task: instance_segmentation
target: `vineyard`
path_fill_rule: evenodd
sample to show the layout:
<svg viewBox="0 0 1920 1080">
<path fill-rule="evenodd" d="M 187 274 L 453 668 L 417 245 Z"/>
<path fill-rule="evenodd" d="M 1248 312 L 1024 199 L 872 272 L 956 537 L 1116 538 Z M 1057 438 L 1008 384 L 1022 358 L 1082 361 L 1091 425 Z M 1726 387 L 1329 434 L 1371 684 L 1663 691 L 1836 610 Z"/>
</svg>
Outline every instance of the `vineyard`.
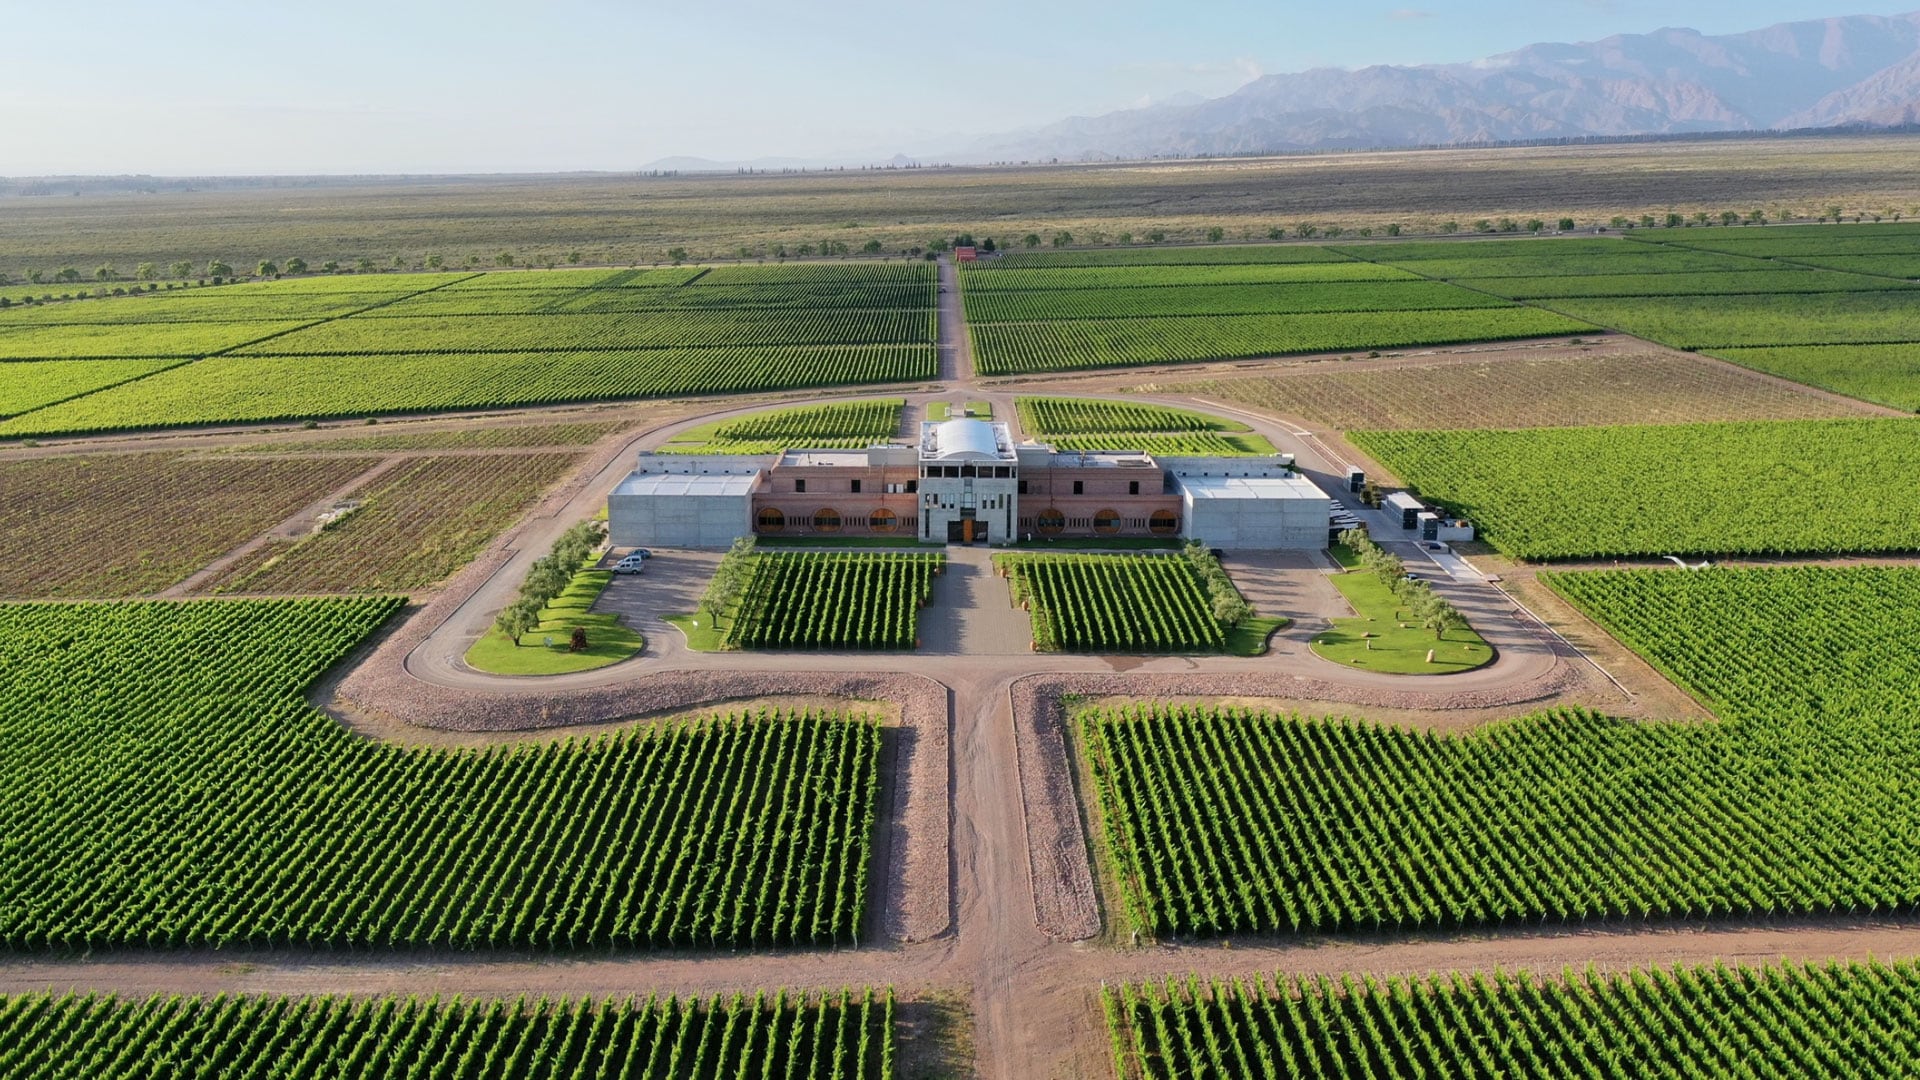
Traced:
<svg viewBox="0 0 1920 1080">
<path fill-rule="evenodd" d="M 1034 647 L 1039 651 L 1132 652 L 1161 653 L 1217 652 L 1225 649 L 1226 629 L 1213 613 L 1205 581 L 1185 557 L 1150 555 L 998 555 L 993 562 L 1011 581 L 1014 603 L 1029 609 Z"/>
<path fill-rule="evenodd" d="M 982 269 L 1045 267 L 1164 266 L 1311 263 L 1331 263 L 1345 261 L 1348 257 L 1325 247 L 1297 245 L 1275 246 L 1219 245 L 1220 246 L 1158 248 L 1144 247 L 1047 253 L 1006 253 L 993 265 Z"/>
<path fill-rule="evenodd" d="M 1832 553 L 1910 551 L 1920 548 L 1920 490 L 1909 479 L 1920 474 L 1920 421 L 1897 419 L 1839 419 L 1636 427 L 1548 428 L 1523 431 L 1351 432 L 1349 439 L 1420 493 L 1477 522 L 1483 538 L 1508 554 L 1529 560 L 1637 555 Z"/>
<path fill-rule="evenodd" d="M 565 476 L 580 461 L 576 454 L 560 452 L 423 458 L 407 461 L 353 494 L 361 507 L 332 527 L 297 540 L 270 542 L 243 557 L 201 588 L 202 592 L 306 594 L 310 593 L 402 591 L 437 584 L 462 567 L 498 535 L 534 499 Z"/>
<path fill-rule="evenodd" d="M 1102 988 L 1118 1076 L 1125 1080 L 1250 1077 L 1368 1078 L 1438 1076 L 1495 1080 L 1635 1080 L 1655 1076 L 1681 1080 L 1714 1080 L 1735 1075 L 1831 1079 L 1906 1076 L 1920 1068 L 1920 1040 L 1911 1021 L 1920 992 L 1920 965 L 1873 962 L 1812 965 L 1674 967 L 1542 978 L 1505 972 L 1359 979 L 1279 975 L 1203 983 L 1196 979 Z"/>
<path fill-rule="evenodd" d="M 1019 397 L 1015 402 L 1024 433 L 1064 451 L 1137 451 L 1164 456 L 1254 456 L 1277 453 L 1271 442 L 1239 423 L 1193 411 L 1153 405 L 1071 398 Z"/>
<path fill-rule="evenodd" d="M 1416 282 L 1419 276 L 1409 271 L 1371 263 L 1334 261 L 1289 264 L 1165 265 L 1076 268 L 1055 263 L 1029 263 L 979 268 L 979 264 L 964 264 L 960 275 L 967 295 L 998 298 L 1000 293 L 1038 290 L 1151 289 L 1203 286 L 1258 285 L 1312 285 L 1342 282 Z"/>
<path fill-rule="evenodd" d="M 892 439 L 899 431 L 905 399 L 894 399 L 840 403 L 773 410 L 693 428 L 678 435 L 660 448 L 660 452 L 747 455 L 770 454 L 794 448 L 861 448 Z"/>
<path fill-rule="evenodd" d="M 236 452 L 337 451 L 351 452 L 504 449 L 534 447 L 587 447 L 614 433 L 633 426 L 626 421 L 579 421 L 546 424 L 428 429 L 339 438 L 288 438 L 281 441 L 237 444 L 226 449 Z"/>
<path fill-rule="evenodd" d="M 847 553 L 813 552 L 764 552 L 751 556 L 751 573 L 726 633 L 729 645 L 751 649 L 858 649 L 899 650 L 917 648 L 919 611 L 931 598 L 934 578 L 945 564 L 942 553 L 888 552 Z"/>
<path fill-rule="evenodd" d="M 1280 288 L 1269 285 L 1226 285 L 1061 289 L 1021 291 L 983 291 L 966 295 L 966 314 L 969 322 L 982 323 L 1172 316 L 1436 310 L 1509 306 L 1505 300 L 1440 282 L 1408 281 L 1400 282 L 1324 283 L 1298 284 Z"/>
<path fill-rule="evenodd" d="M 1378 349 L 1588 333 L 1592 326 L 1551 312 L 1515 307 L 1487 309 L 1323 314 L 1167 317 L 1025 323 L 993 323 L 970 328 L 978 373 L 989 376 L 1102 367 L 1249 358 L 1309 352 Z"/>
<path fill-rule="evenodd" d="M 594 352 L 343 357 L 222 357 L 209 359 L 0 423 L 0 438 L 229 422 L 365 416 L 459 408 L 472 409 L 850 384 L 902 382 L 933 377 L 938 367 L 934 345 L 906 346 L 796 346 L 780 348 L 661 349 L 629 352 Z"/>
<path fill-rule="evenodd" d="M 521 1077 L 597 1080 L 636 1076 L 674 1080 L 731 1077 L 747 1080 L 817 1077 L 823 1080 L 887 1080 L 896 1074 L 893 994 L 869 991 L 808 996 L 784 992 L 683 999 L 659 995 L 613 1000 L 219 996 L 122 999 L 105 996 L 32 994 L 0 997 L 0 1072 L 17 1080 L 52 1080 L 79 1075 L 169 1077 L 179 1080 L 320 1080 L 331 1077 L 412 1076 L 462 1080 Z"/>
<path fill-rule="evenodd" d="M 1244 405 L 1284 417 L 1337 430 L 1515 428 L 1639 424 L 1668 424 L 1771 419 L 1813 419 L 1859 415 L 1862 409 L 1689 358 L 1655 353 L 1522 357 L 1371 368 L 1360 366 L 1283 370 L 1264 376 L 1182 384 L 1171 390 Z"/>
<path fill-rule="evenodd" d="M 0 462 L 0 598 L 113 598 L 155 592 L 177 584 L 208 563 L 297 512 L 371 467 L 375 458 L 347 456 L 297 459 L 207 458 L 164 453 L 56 457 Z"/>
<path fill-rule="evenodd" d="M 1822 345 L 1909 341 L 1920 336 L 1920 289 L 1877 290 L 1841 293 L 1652 297 L 1623 300 L 1601 299 L 1555 299 L 1550 306 L 1567 315 L 1685 349 L 1713 349 L 1740 346 Z"/>
<path fill-rule="evenodd" d="M 62 374 L 41 364 L 22 374 L 49 387 L 15 393 L 0 438 L 215 423 L 320 418 L 916 380 L 936 374 L 936 271 L 928 264 L 847 263 L 664 269 L 519 272 L 470 275 L 352 275 L 233 286 L 0 312 L 0 363 L 109 359 L 180 363 L 156 380 Z"/>
<path fill-rule="evenodd" d="M 144 377 L 173 366 L 182 360 L 121 360 L 10 362 L 0 374 L 0 418 L 19 414 Z"/>
<path fill-rule="evenodd" d="M 1920 816 L 1898 786 L 1880 780 L 1920 763 L 1920 626 L 1909 616 L 1920 602 L 1920 571 L 1908 567 L 1556 574 L 1550 583 L 1718 712 L 1722 721 L 1700 725 L 1619 720 L 1578 709 L 1557 709 L 1452 737 L 1345 719 L 1307 719 L 1233 707 L 1146 705 L 1083 710 L 1077 717 L 1121 894 L 1115 904 L 1129 923 L 1155 934 L 1403 930 L 1521 922 L 1884 911 L 1920 903 Z"/>
<path fill-rule="evenodd" d="M 862 935 L 875 827 L 880 728 L 863 718 L 806 712 L 719 715 L 534 746 L 452 751 L 403 748 L 354 735 L 303 701 L 305 688 L 398 609 L 396 599 L 0 606 L 0 752 L 9 786 L 0 813 L 0 943 L 13 950 L 214 947 L 533 949 L 690 948 L 852 943 Z"/>
<path fill-rule="evenodd" d="M 1920 412 L 1920 345 L 1907 343 L 1891 344 L 1715 349 L 1713 355 L 1732 363 L 1852 397 L 1911 412 Z"/>
</svg>

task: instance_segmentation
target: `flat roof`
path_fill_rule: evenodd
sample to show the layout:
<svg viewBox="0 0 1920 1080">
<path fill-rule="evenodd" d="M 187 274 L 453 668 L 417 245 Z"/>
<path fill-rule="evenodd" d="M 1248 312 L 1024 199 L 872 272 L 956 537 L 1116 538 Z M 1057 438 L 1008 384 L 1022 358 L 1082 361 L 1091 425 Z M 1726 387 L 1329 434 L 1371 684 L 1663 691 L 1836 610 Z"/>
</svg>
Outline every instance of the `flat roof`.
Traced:
<svg viewBox="0 0 1920 1080">
<path fill-rule="evenodd" d="M 1046 464 L 1050 468 L 1149 468 L 1156 467 L 1153 459 L 1143 451 L 1052 451 Z"/>
<path fill-rule="evenodd" d="M 1330 498 L 1308 479 L 1299 476 L 1245 477 L 1177 475 L 1176 483 L 1195 499 L 1241 499 L 1256 500 L 1315 499 L 1331 502 Z"/>
<path fill-rule="evenodd" d="M 779 460 L 779 466 L 816 466 L 867 467 L 871 461 L 871 456 L 867 450 L 788 450 Z"/>
<path fill-rule="evenodd" d="M 1408 510 L 1425 510 L 1424 505 L 1414 496 L 1407 492 L 1392 492 L 1383 499 L 1384 503 L 1397 509 Z"/>
<path fill-rule="evenodd" d="M 745 497 L 751 494 L 758 482 L 760 474 L 758 470 L 748 474 L 633 473 L 618 485 L 611 494 L 634 496 L 716 497 Z"/>
</svg>

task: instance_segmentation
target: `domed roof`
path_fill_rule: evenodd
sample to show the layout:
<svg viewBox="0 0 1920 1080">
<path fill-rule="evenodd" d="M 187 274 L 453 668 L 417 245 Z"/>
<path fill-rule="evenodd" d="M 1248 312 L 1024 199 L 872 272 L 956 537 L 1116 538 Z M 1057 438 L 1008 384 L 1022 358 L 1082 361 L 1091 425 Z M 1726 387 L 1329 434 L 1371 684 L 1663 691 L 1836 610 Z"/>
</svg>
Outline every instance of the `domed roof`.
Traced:
<svg viewBox="0 0 1920 1080">
<path fill-rule="evenodd" d="M 1007 425 L 975 419 L 962 418 L 922 424 L 920 455 L 923 460 L 1008 459 L 1014 457 Z"/>
</svg>

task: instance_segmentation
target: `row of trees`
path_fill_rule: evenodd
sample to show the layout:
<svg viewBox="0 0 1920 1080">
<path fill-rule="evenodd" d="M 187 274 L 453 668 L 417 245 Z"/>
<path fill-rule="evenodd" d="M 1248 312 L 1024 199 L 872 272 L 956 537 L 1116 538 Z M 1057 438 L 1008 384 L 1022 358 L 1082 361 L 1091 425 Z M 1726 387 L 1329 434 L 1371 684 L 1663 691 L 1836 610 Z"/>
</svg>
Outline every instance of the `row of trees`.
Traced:
<svg viewBox="0 0 1920 1080">
<path fill-rule="evenodd" d="M 1211 613 L 1224 630 L 1231 630 L 1254 614 L 1254 609 L 1246 602 L 1221 565 L 1202 541 L 1194 540 L 1184 546 L 1183 553 L 1204 585 L 1208 594 Z"/>
<path fill-rule="evenodd" d="M 1427 581 L 1407 576 L 1403 560 L 1376 545 L 1364 530 L 1350 529 L 1341 533 L 1340 542 L 1358 557 L 1363 569 L 1373 573 L 1392 590 L 1398 603 L 1408 611 L 1413 620 L 1426 629 L 1432 630 L 1437 640 L 1450 631 L 1468 629 L 1469 623 L 1446 599 L 1434 592 Z"/>
<path fill-rule="evenodd" d="M 717 626 L 718 620 L 737 605 L 750 579 L 756 540 L 752 535 L 734 539 L 729 550 L 719 563 L 697 607 L 696 614 L 704 614 L 711 626 Z"/>
<path fill-rule="evenodd" d="M 603 523 L 590 520 L 574 525 L 561 535 L 547 555 L 535 561 L 522 585 L 518 598 L 501 611 L 494 626 L 518 646 L 525 634 L 538 629 L 544 609 L 567 590 L 574 576 L 605 540 L 606 533 Z"/>
</svg>

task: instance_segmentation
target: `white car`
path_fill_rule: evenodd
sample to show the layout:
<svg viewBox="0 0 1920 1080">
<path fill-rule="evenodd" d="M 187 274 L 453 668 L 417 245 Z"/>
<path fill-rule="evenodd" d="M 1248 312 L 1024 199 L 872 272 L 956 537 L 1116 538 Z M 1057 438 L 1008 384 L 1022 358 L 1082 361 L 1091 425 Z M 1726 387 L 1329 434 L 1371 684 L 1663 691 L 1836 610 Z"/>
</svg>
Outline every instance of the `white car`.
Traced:
<svg viewBox="0 0 1920 1080">
<path fill-rule="evenodd" d="M 647 554 L 643 552 L 635 552 L 619 560 L 612 568 L 616 574 L 637 574 L 643 572 Z"/>
</svg>

